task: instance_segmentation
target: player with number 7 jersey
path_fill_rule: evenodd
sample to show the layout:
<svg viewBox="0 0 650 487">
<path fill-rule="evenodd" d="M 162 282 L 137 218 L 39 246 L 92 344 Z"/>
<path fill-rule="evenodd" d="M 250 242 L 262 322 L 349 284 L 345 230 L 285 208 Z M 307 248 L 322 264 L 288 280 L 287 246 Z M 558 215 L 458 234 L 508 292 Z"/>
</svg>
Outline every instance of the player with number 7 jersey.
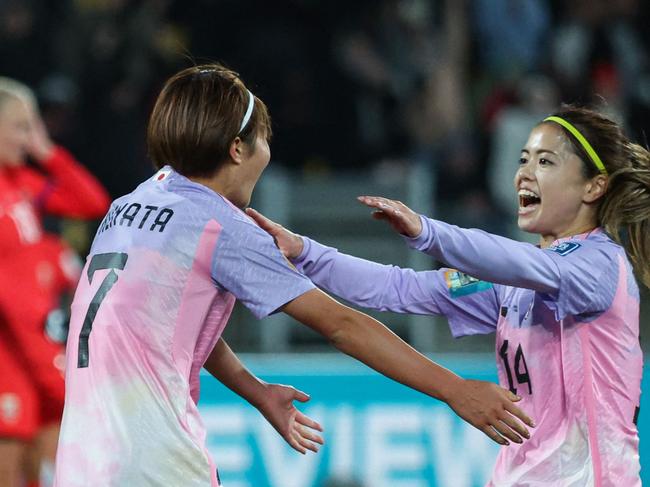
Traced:
<svg viewBox="0 0 650 487">
<path fill-rule="evenodd" d="M 198 415 L 199 372 L 223 331 L 237 296 L 259 317 L 267 315 L 315 286 L 288 265 L 266 234 L 225 198 L 165 167 L 127 196 L 115 200 L 98 230 L 74 298 L 67 347 L 66 400 L 57 458 L 57 485 L 65 487 L 94 485 L 101 486 L 142 485 L 176 485 L 193 486 L 218 485 L 217 472 L 204 443 L 206 432 Z M 238 275 L 246 268 L 258 270 L 245 277 Z"/>
<path fill-rule="evenodd" d="M 148 140 L 149 151 L 159 171 L 129 194 L 114 201 L 97 232 L 74 298 L 67 346 L 66 401 L 57 457 L 55 486 L 64 487 L 180 486 L 187 487 L 220 486 L 220 481 L 205 444 L 206 432 L 198 413 L 199 373 L 201 366 L 257 408 L 289 444 L 299 452 L 318 451 L 320 425 L 295 409 L 293 400 L 306 401 L 309 397 L 287 386 L 264 383 L 247 371 L 220 337 L 237 298 L 259 318 L 281 310 L 329 340 L 336 348 L 391 378 L 434 398 L 444 400 L 462 417 L 501 444 L 523 441 L 531 435 L 524 425 L 535 426 L 531 418 L 513 404 L 520 398 L 493 383 L 465 380 L 421 355 L 379 322 L 328 297 L 284 258 L 271 237 L 241 210 L 248 205 L 255 185 L 270 160 L 270 121 L 265 105 L 247 89 L 235 73 L 217 64 L 190 67 L 171 77 L 163 88 L 150 117 Z"/>
</svg>

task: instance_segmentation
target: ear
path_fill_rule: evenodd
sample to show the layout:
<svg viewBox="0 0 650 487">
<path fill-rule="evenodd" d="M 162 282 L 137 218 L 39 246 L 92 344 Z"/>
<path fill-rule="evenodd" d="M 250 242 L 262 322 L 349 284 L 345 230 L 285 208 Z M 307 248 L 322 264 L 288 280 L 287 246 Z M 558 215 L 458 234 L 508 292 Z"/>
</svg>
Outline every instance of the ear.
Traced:
<svg viewBox="0 0 650 487">
<path fill-rule="evenodd" d="M 244 143 L 240 137 L 236 137 L 230 145 L 229 154 L 232 160 L 236 164 L 241 164 L 243 159 Z"/>
<path fill-rule="evenodd" d="M 585 191 L 583 197 L 583 201 L 586 203 L 592 203 L 596 201 L 604 195 L 607 190 L 608 184 L 608 179 L 605 175 L 599 174 L 588 181 L 585 186 Z"/>
</svg>

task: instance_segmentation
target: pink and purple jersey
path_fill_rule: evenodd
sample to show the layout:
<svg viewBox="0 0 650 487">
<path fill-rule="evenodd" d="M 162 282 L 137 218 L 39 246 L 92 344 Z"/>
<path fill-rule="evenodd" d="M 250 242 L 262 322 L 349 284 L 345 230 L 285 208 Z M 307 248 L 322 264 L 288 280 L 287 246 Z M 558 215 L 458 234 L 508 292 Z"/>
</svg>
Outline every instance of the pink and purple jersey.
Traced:
<svg viewBox="0 0 650 487">
<path fill-rule="evenodd" d="M 246 215 L 217 193 L 184 177 L 166 167 L 129 194 L 115 201 L 98 230 L 73 301 L 67 351 L 65 407 L 57 455 L 55 484 L 61 487 L 116 486 L 219 486 L 218 474 L 205 446 L 205 430 L 198 413 L 199 371 L 224 329 L 237 298 L 258 317 L 264 317 L 314 287 L 312 283 L 289 265 L 269 237 Z"/>
<path fill-rule="evenodd" d="M 422 272 L 374 263 L 348 256 L 305 238 L 305 248 L 294 264 L 319 286 L 360 306 L 392 312 L 445 315 L 455 337 L 496 332 L 496 356 L 500 384 L 522 397 L 518 405 L 537 422 L 530 440 L 501 448 L 489 486 L 640 486 L 639 440 L 636 428 L 643 360 L 639 340 L 639 291 L 624 250 L 600 229 L 557 241 L 545 249 L 479 231 L 464 229 L 422 217 L 423 231 L 419 237 L 406 240 L 411 247 L 426 252 L 453 268 Z"/>
</svg>

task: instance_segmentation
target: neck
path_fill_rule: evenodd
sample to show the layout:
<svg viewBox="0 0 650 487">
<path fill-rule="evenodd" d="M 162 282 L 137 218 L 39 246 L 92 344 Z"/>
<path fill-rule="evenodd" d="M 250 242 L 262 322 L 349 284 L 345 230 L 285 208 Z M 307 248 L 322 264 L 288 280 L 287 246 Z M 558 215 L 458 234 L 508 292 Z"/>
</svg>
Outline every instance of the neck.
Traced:
<svg viewBox="0 0 650 487">
<path fill-rule="evenodd" d="M 192 181 L 199 184 L 203 185 L 216 192 L 222 195 L 227 197 L 225 189 L 225 186 L 222 181 L 215 177 L 200 177 L 187 177 Z"/>
<path fill-rule="evenodd" d="M 592 230 L 598 226 L 593 223 L 580 226 L 573 227 L 565 231 L 554 234 L 542 235 L 540 237 L 540 247 L 545 248 L 549 247 L 553 242 L 560 239 L 582 234 L 586 233 Z"/>
<path fill-rule="evenodd" d="M 233 172 L 223 168 L 215 172 L 213 176 L 201 177 L 199 176 L 187 178 L 194 182 L 205 186 L 224 197 L 237 206 L 240 206 L 238 200 L 241 185 Z"/>
<path fill-rule="evenodd" d="M 233 186 L 232 180 L 233 178 L 231 172 L 226 164 L 219 166 L 212 174 L 205 176 L 192 176 L 187 178 L 194 182 L 203 185 L 220 194 L 228 198 L 229 188 Z"/>
</svg>

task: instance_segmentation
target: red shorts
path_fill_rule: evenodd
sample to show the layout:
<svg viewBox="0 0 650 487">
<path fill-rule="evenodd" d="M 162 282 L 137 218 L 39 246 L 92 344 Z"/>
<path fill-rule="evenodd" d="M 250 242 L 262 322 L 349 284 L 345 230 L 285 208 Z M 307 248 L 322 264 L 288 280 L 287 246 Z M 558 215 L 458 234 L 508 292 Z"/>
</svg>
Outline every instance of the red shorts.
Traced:
<svg viewBox="0 0 650 487">
<path fill-rule="evenodd" d="M 60 422 L 64 401 L 64 382 L 63 378 L 64 350 L 63 346 L 50 341 L 42 332 L 38 338 L 31 340 L 31 357 L 38 356 L 38 364 L 29 364 L 15 340 L 4 326 L 0 324 L 0 438 L 15 438 L 26 441 L 30 441 L 41 428 L 50 424 Z"/>
</svg>

